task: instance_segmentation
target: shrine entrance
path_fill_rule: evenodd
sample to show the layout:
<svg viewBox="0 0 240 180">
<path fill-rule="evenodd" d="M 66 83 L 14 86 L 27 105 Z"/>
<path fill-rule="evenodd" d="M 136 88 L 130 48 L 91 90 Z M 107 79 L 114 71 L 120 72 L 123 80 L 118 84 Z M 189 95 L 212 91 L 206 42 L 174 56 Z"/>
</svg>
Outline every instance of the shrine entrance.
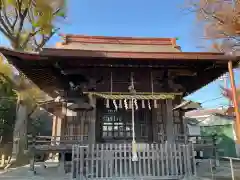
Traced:
<svg viewBox="0 0 240 180">
<path fill-rule="evenodd" d="M 131 109 L 120 109 L 116 110 L 113 106 L 113 105 L 108 108 L 105 107 L 103 99 L 99 99 L 97 102 L 98 111 L 97 114 L 97 127 L 101 127 L 96 129 L 96 141 L 99 142 L 115 142 L 116 144 L 116 141 L 121 142 L 128 142 L 132 140 L 132 114 Z M 134 118 L 135 116 L 134 122 L 135 126 L 136 140 L 138 142 L 152 142 L 153 140 L 152 121 L 152 112 L 150 109 L 146 108 L 139 108 L 138 110 L 134 112 Z"/>
</svg>

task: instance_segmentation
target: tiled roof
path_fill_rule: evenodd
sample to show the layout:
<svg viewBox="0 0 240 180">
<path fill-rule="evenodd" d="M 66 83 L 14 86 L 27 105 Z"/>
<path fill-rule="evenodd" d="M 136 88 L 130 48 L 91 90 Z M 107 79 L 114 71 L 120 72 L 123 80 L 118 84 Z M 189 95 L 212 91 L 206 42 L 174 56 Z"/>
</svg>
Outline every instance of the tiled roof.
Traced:
<svg viewBox="0 0 240 180">
<path fill-rule="evenodd" d="M 191 101 L 187 100 L 184 101 L 180 104 L 173 108 L 175 109 L 172 110 L 182 109 L 180 110 L 186 111 L 184 112 L 190 111 L 201 108 L 201 103 Z"/>
<path fill-rule="evenodd" d="M 185 114 L 186 117 L 194 117 L 203 116 L 215 114 L 220 114 L 224 115 L 226 111 L 226 109 L 202 109 L 198 110 L 195 110 L 187 112 Z"/>
<path fill-rule="evenodd" d="M 68 35 L 62 35 L 64 41 L 63 42 L 59 42 L 56 44 L 56 48 L 65 49 L 91 50 L 92 51 L 109 51 L 132 52 L 179 52 L 181 51 L 179 46 L 177 46 L 176 42 L 176 38 L 160 38 L 126 37 L 118 37 L 98 36 L 94 36 L 76 35 L 72 35 L 66 34 Z"/>
</svg>

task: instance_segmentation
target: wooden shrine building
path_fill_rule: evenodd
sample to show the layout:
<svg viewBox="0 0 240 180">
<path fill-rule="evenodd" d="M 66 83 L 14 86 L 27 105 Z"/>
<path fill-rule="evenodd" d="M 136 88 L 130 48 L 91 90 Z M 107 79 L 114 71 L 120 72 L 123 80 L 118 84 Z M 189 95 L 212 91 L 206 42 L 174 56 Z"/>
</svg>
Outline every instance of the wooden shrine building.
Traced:
<svg viewBox="0 0 240 180">
<path fill-rule="evenodd" d="M 71 35 L 63 35 L 63 42 L 58 42 L 55 48 L 44 48 L 40 53 L 33 53 L 19 52 L 3 48 L 0 51 L 15 67 L 21 71 L 39 87 L 55 99 L 45 107 L 55 115 L 53 123 L 53 135 L 61 139 L 68 136 L 85 144 L 108 144 L 117 146 L 132 143 L 132 150 L 134 144 L 148 144 L 157 143 L 162 144 L 166 142 L 175 143 L 184 143 L 181 138 L 184 134 L 183 112 L 173 108 L 180 103 L 183 97 L 190 94 L 211 82 L 228 71 L 228 61 L 232 62 L 234 67 L 237 63 L 237 58 L 232 55 L 226 55 L 222 53 L 200 52 L 196 53 L 182 52 L 180 47 L 176 43 L 176 38 L 148 38 L 114 37 Z M 140 147 L 132 151 L 140 151 Z M 106 151 L 113 148 L 109 146 Z"/>
</svg>

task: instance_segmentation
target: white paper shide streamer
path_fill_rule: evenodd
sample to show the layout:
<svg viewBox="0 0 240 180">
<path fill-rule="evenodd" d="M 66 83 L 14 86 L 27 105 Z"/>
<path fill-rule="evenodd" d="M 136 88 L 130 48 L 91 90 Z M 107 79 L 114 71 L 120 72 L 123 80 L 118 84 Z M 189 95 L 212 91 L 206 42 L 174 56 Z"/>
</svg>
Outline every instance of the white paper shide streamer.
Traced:
<svg viewBox="0 0 240 180">
<path fill-rule="evenodd" d="M 142 108 L 145 108 L 145 101 L 144 100 L 140 101 L 142 102 Z"/>
<path fill-rule="evenodd" d="M 118 110 L 118 108 L 116 100 L 113 100 L 113 103 L 115 110 Z"/>
<path fill-rule="evenodd" d="M 133 99 L 134 104 L 132 104 L 132 101 L 127 99 L 121 99 L 117 100 L 113 99 L 115 100 L 106 99 L 106 108 L 110 108 L 110 103 L 112 103 L 115 109 L 115 110 L 122 109 L 124 107 L 126 110 L 129 109 L 135 108 L 133 109 L 138 110 L 139 108 L 138 104 L 138 100 L 137 99 Z M 142 99 L 143 100 L 140 100 L 141 103 L 140 107 L 144 109 L 147 105 L 147 107 L 150 111 L 152 108 L 158 108 L 158 101 L 156 99 L 152 100 L 146 100 Z M 147 104 L 145 104 L 145 101 L 147 101 Z M 151 102 L 152 101 L 152 104 Z"/>
<path fill-rule="evenodd" d="M 124 99 L 124 106 L 127 111 L 128 108 L 128 104 L 126 99 Z"/>
<path fill-rule="evenodd" d="M 138 106 L 137 101 L 135 98 L 134 101 L 135 109 L 138 110 Z"/>
<path fill-rule="evenodd" d="M 148 107 L 150 111 L 151 109 L 151 104 L 149 99 L 148 101 Z"/>
<path fill-rule="evenodd" d="M 106 108 L 110 108 L 110 104 L 109 99 L 106 99 Z"/>
<path fill-rule="evenodd" d="M 122 103 L 122 99 L 120 99 L 119 102 L 119 108 L 122 109 L 123 107 Z"/>
</svg>

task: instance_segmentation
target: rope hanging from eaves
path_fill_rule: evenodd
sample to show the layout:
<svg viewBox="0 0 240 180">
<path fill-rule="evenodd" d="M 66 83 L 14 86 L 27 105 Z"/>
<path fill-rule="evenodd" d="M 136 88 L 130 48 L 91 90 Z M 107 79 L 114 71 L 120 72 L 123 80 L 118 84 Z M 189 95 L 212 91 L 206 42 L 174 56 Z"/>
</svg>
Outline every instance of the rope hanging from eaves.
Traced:
<svg viewBox="0 0 240 180">
<path fill-rule="evenodd" d="M 93 92 L 95 93 L 88 93 L 98 97 L 106 99 L 117 100 L 122 100 L 126 99 L 129 100 L 133 98 L 139 100 L 157 100 L 170 99 L 174 99 L 176 95 L 180 95 L 179 94 L 171 93 L 155 94 L 146 95 L 142 94 L 137 94 L 133 96 L 134 95 L 124 94 L 109 94 L 101 93 L 97 93 Z"/>
<path fill-rule="evenodd" d="M 102 93 L 92 92 L 88 94 L 90 95 L 105 99 L 106 101 L 105 106 L 106 104 L 106 108 L 110 108 L 111 104 L 113 105 L 116 110 L 124 108 L 125 109 L 131 109 L 133 106 L 136 110 L 140 108 L 138 107 L 151 109 L 154 108 L 158 108 L 158 101 L 161 100 L 170 99 L 174 99 L 177 95 L 181 95 L 181 93 L 172 93 L 152 94 L 135 94 L 137 95 L 122 94 Z M 134 100 L 132 105 L 132 99 Z"/>
</svg>

